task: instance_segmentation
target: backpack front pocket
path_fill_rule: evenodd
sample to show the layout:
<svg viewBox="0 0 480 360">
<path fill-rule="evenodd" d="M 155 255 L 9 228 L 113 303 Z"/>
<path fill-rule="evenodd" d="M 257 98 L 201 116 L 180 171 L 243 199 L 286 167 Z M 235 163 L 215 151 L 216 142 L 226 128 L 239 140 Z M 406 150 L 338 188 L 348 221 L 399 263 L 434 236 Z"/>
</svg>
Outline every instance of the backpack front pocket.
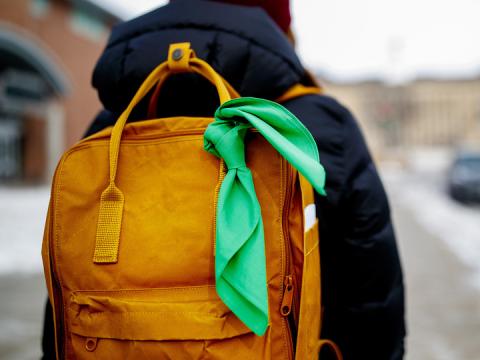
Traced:
<svg viewBox="0 0 480 360">
<path fill-rule="evenodd" d="M 268 336 L 259 337 L 254 335 L 222 302 L 218 297 L 213 286 L 135 290 L 89 291 L 77 291 L 72 293 L 68 308 L 68 315 L 71 326 L 71 350 L 77 359 L 215 359 L 221 358 L 236 359 L 261 359 L 269 349 L 267 342 Z M 224 351 L 232 351 L 230 355 Z"/>
</svg>

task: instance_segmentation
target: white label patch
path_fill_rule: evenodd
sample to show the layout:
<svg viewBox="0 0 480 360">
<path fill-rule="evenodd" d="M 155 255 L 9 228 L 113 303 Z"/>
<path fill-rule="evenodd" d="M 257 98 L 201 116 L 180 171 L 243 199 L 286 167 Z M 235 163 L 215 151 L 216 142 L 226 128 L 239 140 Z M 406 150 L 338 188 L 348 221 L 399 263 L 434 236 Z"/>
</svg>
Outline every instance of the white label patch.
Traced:
<svg viewBox="0 0 480 360">
<path fill-rule="evenodd" d="M 305 229 L 304 231 L 306 232 L 313 227 L 316 221 L 316 208 L 315 204 L 308 204 L 304 209 L 304 219 Z"/>
</svg>

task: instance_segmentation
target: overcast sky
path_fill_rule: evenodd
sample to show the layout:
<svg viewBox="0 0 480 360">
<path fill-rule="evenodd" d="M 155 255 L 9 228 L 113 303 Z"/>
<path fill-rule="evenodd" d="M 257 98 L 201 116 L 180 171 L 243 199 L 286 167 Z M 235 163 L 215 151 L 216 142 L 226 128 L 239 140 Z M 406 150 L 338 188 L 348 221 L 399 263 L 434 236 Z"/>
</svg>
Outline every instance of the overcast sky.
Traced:
<svg viewBox="0 0 480 360">
<path fill-rule="evenodd" d="M 480 0 L 292 0 L 293 29 L 296 33 L 300 55 L 306 66 L 338 80 L 353 80 L 371 77 L 380 77 L 388 81 L 406 81 L 417 76 L 466 77 L 480 75 Z M 99 3 L 107 4 L 128 19 L 166 3 L 164 0 L 95 0 Z"/>
</svg>

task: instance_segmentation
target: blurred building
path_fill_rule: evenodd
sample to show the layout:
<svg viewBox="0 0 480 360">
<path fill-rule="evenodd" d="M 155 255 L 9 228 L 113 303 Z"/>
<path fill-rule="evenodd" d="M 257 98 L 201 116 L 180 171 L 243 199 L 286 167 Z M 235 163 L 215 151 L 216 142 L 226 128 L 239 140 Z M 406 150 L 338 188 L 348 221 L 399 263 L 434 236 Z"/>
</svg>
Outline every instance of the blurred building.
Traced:
<svg viewBox="0 0 480 360">
<path fill-rule="evenodd" d="M 111 26 L 119 20 L 116 16 L 90 1 L 81 0 L 5 0 L 0 2 L 0 182 L 12 180 L 29 181 L 42 181 L 49 177 L 61 154 L 65 149 L 79 139 L 89 123 L 100 109 L 100 104 L 95 93 L 90 84 L 92 70 L 104 46 Z"/>
<path fill-rule="evenodd" d="M 441 147 L 460 148 L 480 145 L 480 78 L 467 80 L 458 80 L 420 79 L 401 86 L 391 86 L 375 81 L 350 84 L 340 84 L 326 83 L 327 92 L 336 96 L 352 110 L 359 120 L 374 154 L 377 159 L 385 159 L 413 148 L 424 147 Z"/>
</svg>

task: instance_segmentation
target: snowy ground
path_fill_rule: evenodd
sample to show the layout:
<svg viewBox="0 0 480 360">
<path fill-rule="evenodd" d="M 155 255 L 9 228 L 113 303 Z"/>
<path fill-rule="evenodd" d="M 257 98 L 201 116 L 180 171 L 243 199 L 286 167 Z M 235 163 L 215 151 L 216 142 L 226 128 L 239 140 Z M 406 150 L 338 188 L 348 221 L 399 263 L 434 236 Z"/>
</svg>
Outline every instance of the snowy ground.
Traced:
<svg viewBox="0 0 480 360">
<path fill-rule="evenodd" d="M 450 153 L 434 152 L 420 152 L 408 157 L 401 167 L 390 164 L 384 164 L 381 171 L 390 199 L 399 248 L 402 258 L 406 288 L 408 338 L 407 336 L 407 360 L 479 360 L 480 356 L 480 263 L 477 259 L 480 257 L 480 208 L 460 204 L 449 198 L 446 189 L 446 177 L 451 159 Z"/>
<path fill-rule="evenodd" d="M 0 360 L 18 360 L 39 359 L 40 353 L 40 337 L 42 326 L 43 310 L 46 299 L 46 292 L 42 272 L 41 249 L 43 230 L 49 199 L 49 189 L 45 187 L 0 187 Z"/>
<path fill-rule="evenodd" d="M 0 187 L 0 274 L 19 273 L 29 274 L 42 272 L 41 251 L 41 245 L 50 192 L 49 188 L 45 187 L 33 187 L 29 188 L 21 187 Z"/>
<path fill-rule="evenodd" d="M 392 164 L 383 166 L 381 172 L 392 202 L 409 210 L 424 230 L 444 242 L 449 248 L 452 253 L 471 269 L 470 282 L 480 290 L 480 206 L 462 204 L 450 198 L 447 192 L 447 175 L 451 157 L 449 152 L 440 151 L 413 153 L 406 168 L 400 168 Z"/>
<path fill-rule="evenodd" d="M 472 271 L 470 282 L 480 289 L 480 210 L 478 207 L 466 206 L 451 200 L 446 194 L 439 191 L 446 191 L 443 189 L 436 189 L 428 186 L 428 184 L 424 183 L 417 177 L 407 180 L 404 177 L 405 183 L 411 181 L 407 188 L 400 192 L 394 200 L 402 205 L 409 208 L 418 222 L 430 233 L 444 242 L 457 257 L 466 265 L 470 267 Z"/>
</svg>

